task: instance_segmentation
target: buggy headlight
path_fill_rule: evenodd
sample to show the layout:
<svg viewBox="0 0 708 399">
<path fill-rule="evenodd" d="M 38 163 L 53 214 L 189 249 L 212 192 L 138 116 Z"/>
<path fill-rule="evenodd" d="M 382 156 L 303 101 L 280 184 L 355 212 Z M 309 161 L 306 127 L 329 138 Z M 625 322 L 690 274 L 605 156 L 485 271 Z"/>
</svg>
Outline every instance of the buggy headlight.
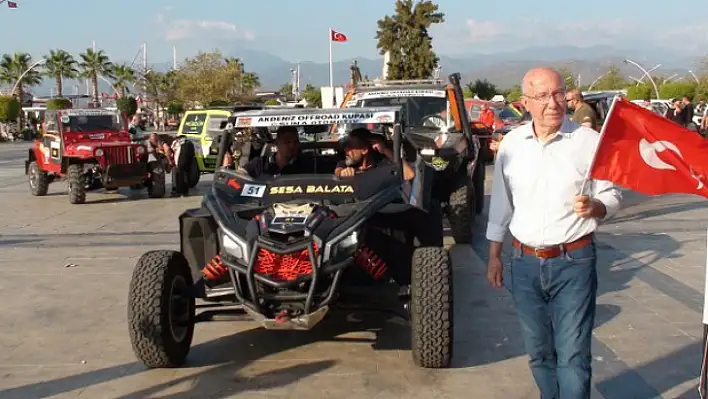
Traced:
<svg viewBox="0 0 708 399">
<path fill-rule="evenodd" d="M 239 259 L 245 260 L 248 255 L 248 246 L 246 242 L 239 238 L 234 236 L 227 233 L 222 232 L 220 235 L 220 246 L 221 250 L 230 256 Z"/>
<path fill-rule="evenodd" d="M 102 157 L 104 155 L 104 151 L 103 150 L 99 148 L 100 149 L 96 149 L 94 155 L 97 157 Z"/>
<path fill-rule="evenodd" d="M 143 155 L 146 151 L 144 146 L 138 146 L 137 149 L 137 154 L 139 155 Z"/>
<path fill-rule="evenodd" d="M 334 248 L 331 258 L 340 261 L 348 257 L 353 255 L 358 247 L 359 241 L 359 236 L 357 231 L 353 231 L 350 235 L 344 237 Z"/>
</svg>

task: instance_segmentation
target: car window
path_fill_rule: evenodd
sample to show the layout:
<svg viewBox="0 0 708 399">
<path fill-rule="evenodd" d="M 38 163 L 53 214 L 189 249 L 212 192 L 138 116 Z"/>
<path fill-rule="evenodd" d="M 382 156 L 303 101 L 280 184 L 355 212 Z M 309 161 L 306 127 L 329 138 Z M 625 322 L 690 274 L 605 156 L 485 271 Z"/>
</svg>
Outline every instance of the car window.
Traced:
<svg viewBox="0 0 708 399">
<path fill-rule="evenodd" d="M 112 130 L 110 131 L 122 130 L 123 126 L 122 119 L 119 114 L 114 115 L 74 115 L 70 116 L 68 127 L 69 131 L 74 132 L 87 132 L 103 130 Z"/>
<path fill-rule="evenodd" d="M 205 122 L 207 115 L 206 113 L 193 113 L 185 116 L 184 122 L 182 128 L 181 134 L 190 134 L 201 135 L 202 133 Z"/>
<path fill-rule="evenodd" d="M 216 116 L 212 116 L 208 119 L 207 126 L 207 133 L 209 136 L 214 137 L 221 135 L 223 129 L 222 125 L 228 121 L 228 117 L 226 116 L 214 115 Z"/>
<path fill-rule="evenodd" d="M 45 123 L 45 128 L 47 132 L 58 133 L 58 124 L 56 118 L 56 114 L 54 113 L 48 113 L 45 117 L 46 125 Z"/>
<path fill-rule="evenodd" d="M 373 107 L 402 106 L 402 118 L 408 126 L 422 126 L 427 118 L 433 117 L 437 117 L 445 119 L 445 114 L 447 110 L 447 99 L 436 97 L 390 97 L 386 98 L 379 98 L 363 100 L 357 103 L 356 107 Z"/>
<path fill-rule="evenodd" d="M 471 121 L 472 120 L 479 120 L 481 112 L 481 107 L 478 105 L 471 105 L 469 113 Z"/>
<path fill-rule="evenodd" d="M 508 107 L 495 107 L 494 110 L 498 117 L 503 120 L 511 118 L 519 118 L 519 115 Z"/>
</svg>

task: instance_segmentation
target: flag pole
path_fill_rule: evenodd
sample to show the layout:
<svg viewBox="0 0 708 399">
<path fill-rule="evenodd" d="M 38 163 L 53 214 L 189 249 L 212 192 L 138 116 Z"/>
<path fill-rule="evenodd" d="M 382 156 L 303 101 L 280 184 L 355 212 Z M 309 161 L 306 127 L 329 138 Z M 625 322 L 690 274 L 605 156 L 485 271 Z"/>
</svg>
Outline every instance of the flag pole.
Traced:
<svg viewBox="0 0 708 399">
<path fill-rule="evenodd" d="M 328 36 L 329 48 L 329 84 L 332 89 L 333 89 L 333 66 L 332 45 L 332 30 L 330 27 Z"/>
<path fill-rule="evenodd" d="M 591 161 L 581 186 L 580 192 L 578 195 L 580 196 L 584 195 L 587 183 L 590 179 L 590 175 L 595 163 L 597 155 L 597 152 L 606 132 L 606 129 L 608 125 L 607 121 L 611 116 L 614 110 L 615 105 L 620 98 L 619 96 L 615 96 L 609 109 L 599 135 L 599 138 L 595 147 Z"/>
<path fill-rule="evenodd" d="M 704 290 L 704 295 L 703 318 L 702 322 L 703 326 L 703 352 L 698 389 L 700 398 L 702 399 L 706 399 L 708 392 L 708 292 Z M 706 275 L 705 288 L 708 290 L 708 230 L 707 230 Z"/>
</svg>

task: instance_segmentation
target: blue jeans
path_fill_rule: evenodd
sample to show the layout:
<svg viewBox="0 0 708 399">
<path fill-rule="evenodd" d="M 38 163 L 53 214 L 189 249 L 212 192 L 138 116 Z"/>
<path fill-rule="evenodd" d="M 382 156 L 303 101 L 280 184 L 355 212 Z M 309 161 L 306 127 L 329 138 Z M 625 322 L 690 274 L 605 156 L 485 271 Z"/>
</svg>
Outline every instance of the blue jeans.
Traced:
<svg viewBox="0 0 708 399">
<path fill-rule="evenodd" d="M 530 357 L 529 364 L 536 383 L 541 393 L 541 399 L 589 399 L 591 386 L 591 343 L 595 314 L 597 286 L 596 248 L 595 243 L 552 259 L 540 259 L 532 255 L 523 254 L 520 249 L 514 248 L 511 270 L 511 289 L 521 325 L 526 351 Z"/>
</svg>

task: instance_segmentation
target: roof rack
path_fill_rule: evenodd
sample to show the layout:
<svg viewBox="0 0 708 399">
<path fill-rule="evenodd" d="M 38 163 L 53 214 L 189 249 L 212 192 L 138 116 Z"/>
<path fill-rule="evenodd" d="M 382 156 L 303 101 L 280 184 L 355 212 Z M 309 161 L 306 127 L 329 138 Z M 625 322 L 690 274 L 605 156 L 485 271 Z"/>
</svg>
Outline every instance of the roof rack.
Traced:
<svg viewBox="0 0 708 399">
<path fill-rule="evenodd" d="M 355 86 L 359 88 L 370 87 L 391 87 L 395 86 L 416 85 L 433 84 L 437 85 L 444 84 L 444 81 L 441 79 L 424 79 L 420 80 L 376 80 L 360 82 Z"/>
</svg>

